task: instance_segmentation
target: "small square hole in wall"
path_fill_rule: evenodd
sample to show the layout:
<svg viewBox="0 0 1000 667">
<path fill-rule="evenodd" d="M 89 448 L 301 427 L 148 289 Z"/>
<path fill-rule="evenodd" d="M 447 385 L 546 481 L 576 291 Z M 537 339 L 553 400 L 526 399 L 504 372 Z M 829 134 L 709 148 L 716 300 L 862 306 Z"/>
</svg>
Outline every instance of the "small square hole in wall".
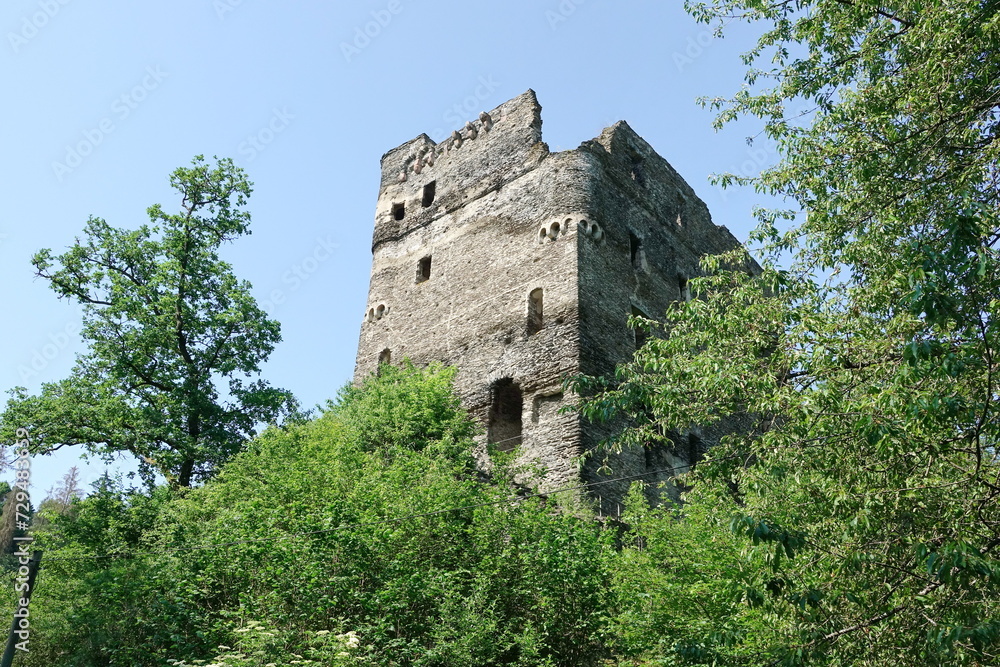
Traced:
<svg viewBox="0 0 1000 667">
<path fill-rule="evenodd" d="M 394 220 L 400 221 L 404 219 L 405 213 L 405 203 L 394 203 L 392 207 L 392 213 Z"/>
<path fill-rule="evenodd" d="M 422 199 L 421 201 L 422 207 L 428 207 L 432 205 L 434 201 L 436 189 L 436 181 L 432 181 L 424 186 L 423 191 Z"/>
<path fill-rule="evenodd" d="M 428 256 L 421 259 L 418 264 L 416 279 L 416 283 L 421 283 L 426 281 L 430 278 L 431 272 L 431 256 Z"/>
</svg>

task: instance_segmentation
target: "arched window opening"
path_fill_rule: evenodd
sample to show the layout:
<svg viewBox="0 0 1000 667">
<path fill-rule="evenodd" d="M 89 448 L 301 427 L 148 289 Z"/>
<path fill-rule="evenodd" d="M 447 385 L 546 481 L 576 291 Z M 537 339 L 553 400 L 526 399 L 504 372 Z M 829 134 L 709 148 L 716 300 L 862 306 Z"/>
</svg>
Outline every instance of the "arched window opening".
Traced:
<svg viewBox="0 0 1000 667">
<path fill-rule="evenodd" d="M 394 203 L 392 206 L 392 213 L 394 220 L 399 221 L 403 220 L 405 216 L 405 203 Z"/>
<path fill-rule="evenodd" d="M 528 305 L 527 332 L 530 336 L 543 328 L 543 288 L 536 288 L 529 294 Z"/>
<path fill-rule="evenodd" d="M 391 353 L 390 349 L 386 348 L 379 353 L 378 359 L 378 363 L 377 374 L 381 375 L 382 369 L 383 366 L 391 364 Z"/>
<path fill-rule="evenodd" d="M 496 445 L 500 451 L 511 451 L 521 444 L 522 438 L 522 421 L 523 399 L 521 388 L 510 378 L 505 378 L 494 383 L 491 392 L 491 403 L 488 422 L 488 442 Z"/>
</svg>

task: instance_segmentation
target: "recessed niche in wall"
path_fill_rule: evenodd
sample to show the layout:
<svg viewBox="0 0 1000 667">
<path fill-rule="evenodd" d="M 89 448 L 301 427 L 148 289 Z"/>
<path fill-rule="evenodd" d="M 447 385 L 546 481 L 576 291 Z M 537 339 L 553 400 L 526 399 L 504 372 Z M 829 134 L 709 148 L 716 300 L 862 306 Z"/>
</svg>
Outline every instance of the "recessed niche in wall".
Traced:
<svg viewBox="0 0 1000 667">
<path fill-rule="evenodd" d="M 416 276 L 416 283 L 421 283 L 427 281 L 431 275 L 431 256 L 426 256 L 419 261 L 418 264 Z"/>
<path fill-rule="evenodd" d="M 539 331 L 543 328 L 543 288 L 536 288 L 530 293 L 528 301 L 527 334 L 531 335 Z"/>
</svg>

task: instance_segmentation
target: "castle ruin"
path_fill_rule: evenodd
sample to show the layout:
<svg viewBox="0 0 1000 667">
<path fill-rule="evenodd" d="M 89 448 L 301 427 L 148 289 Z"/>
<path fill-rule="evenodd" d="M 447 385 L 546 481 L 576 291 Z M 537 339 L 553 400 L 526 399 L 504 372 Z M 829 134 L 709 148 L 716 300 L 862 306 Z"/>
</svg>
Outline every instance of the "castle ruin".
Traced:
<svg viewBox="0 0 1000 667">
<path fill-rule="evenodd" d="M 578 465 L 578 459 L 609 434 L 606 429 L 559 410 L 573 401 L 563 391 L 563 378 L 574 374 L 606 375 L 632 356 L 643 335 L 626 326 L 630 314 L 658 317 L 673 301 L 690 298 L 686 281 L 697 273 L 701 256 L 730 250 L 739 243 L 725 227 L 714 225 L 706 206 L 679 174 L 622 120 L 573 150 L 552 153 L 542 139 L 540 106 L 532 90 L 498 106 L 438 145 L 424 134 L 387 152 L 381 159 L 381 176 L 372 247 L 373 258 L 368 303 L 361 329 L 354 381 L 376 372 L 379 365 L 409 359 L 420 365 L 435 360 L 457 367 L 456 387 L 466 406 L 485 428 L 487 440 L 502 450 L 520 448 L 522 459 L 542 466 L 542 490 L 602 479 L 597 459 Z M 622 452 L 607 462 L 614 478 L 650 472 L 645 482 L 663 481 L 687 469 L 704 446 L 699 433 L 678 434 L 676 447 Z M 610 513 L 628 488 L 628 480 L 602 486 L 593 493 Z"/>
</svg>

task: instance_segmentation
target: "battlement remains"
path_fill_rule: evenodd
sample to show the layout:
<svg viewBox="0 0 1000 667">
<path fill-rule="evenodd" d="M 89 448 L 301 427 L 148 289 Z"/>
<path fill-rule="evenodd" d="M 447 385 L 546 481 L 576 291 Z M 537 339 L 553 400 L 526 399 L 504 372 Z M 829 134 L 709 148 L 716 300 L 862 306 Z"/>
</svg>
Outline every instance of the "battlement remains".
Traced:
<svg viewBox="0 0 1000 667">
<path fill-rule="evenodd" d="M 436 144 L 425 133 L 385 153 L 381 159 L 381 175 L 373 248 L 389 239 L 399 239 L 407 233 L 489 192 L 497 190 L 535 168 L 549 153 L 548 146 L 542 142 L 541 109 L 533 90 L 523 93 L 487 112 L 441 142 Z"/>
</svg>

